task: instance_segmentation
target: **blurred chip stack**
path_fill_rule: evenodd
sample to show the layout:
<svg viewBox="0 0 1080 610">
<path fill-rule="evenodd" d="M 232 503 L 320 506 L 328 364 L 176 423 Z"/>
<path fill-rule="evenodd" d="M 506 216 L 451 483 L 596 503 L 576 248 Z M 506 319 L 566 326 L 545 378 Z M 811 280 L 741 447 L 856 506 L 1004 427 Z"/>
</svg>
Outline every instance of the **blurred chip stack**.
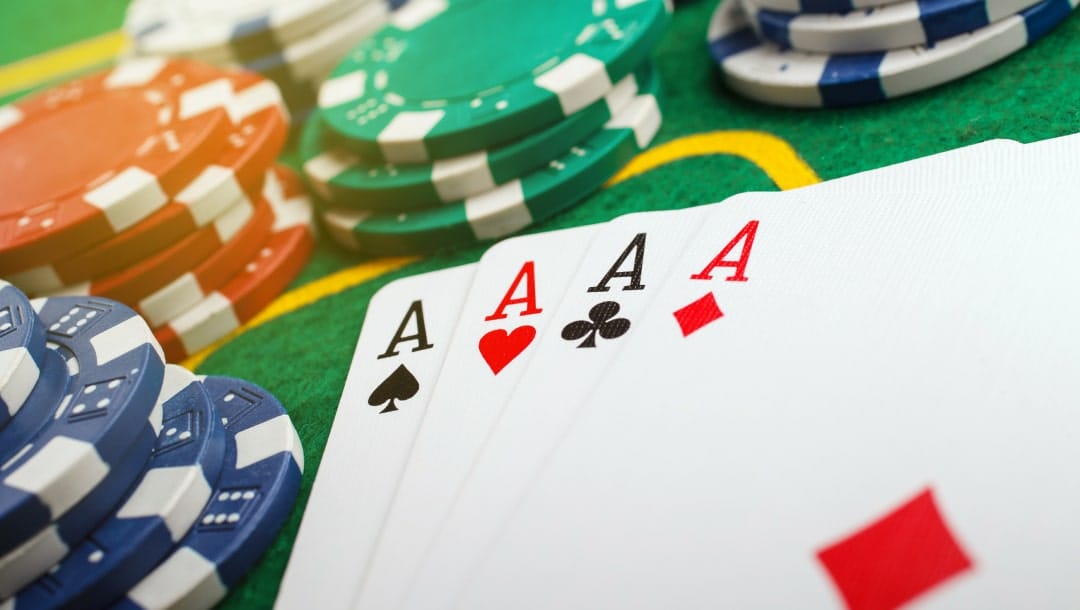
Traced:
<svg viewBox="0 0 1080 610">
<path fill-rule="evenodd" d="M 142 58 L 126 61 L 104 72 L 58 86 L 0 108 L 0 180 L 11 187 L 0 192 L 4 228 L 0 242 L 0 274 L 31 296 L 82 295 L 120 300 L 148 319 L 171 361 L 178 361 L 214 342 L 254 315 L 286 287 L 307 259 L 313 247 L 311 210 L 297 175 L 274 164 L 288 134 L 288 120 L 277 85 L 253 72 L 231 71 L 186 59 Z"/>
<path fill-rule="evenodd" d="M 710 21 L 707 42 L 712 56 L 729 86 L 743 96 L 770 104 L 797 107 L 826 107 L 847 106 L 886 100 L 927 89 L 957 79 L 992 64 L 1032 44 L 1069 16 L 1076 6 L 1076 0 L 721 0 Z"/>
<path fill-rule="evenodd" d="M 259 559 L 289 515 L 299 489 L 305 460 L 298 436 L 284 407 L 266 390 L 242 380 L 223 377 L 199 378 L 179 366 L 165 364 L 161 347 L 147 324 L 122 303 L 95 297 L 51 297 L 31 301 L 15 287 L 0 280 L 0 313 L 5 331 L 0 337 L 0 394 L 4 401 L 0 428 L 0 598 L 9 610 L 76 608 L 208 608 L 222 598 Z"/>
<path fill-rule="evenodd" d="M 196 59 L 224 67 L 249 69 L 260 73 L 277 83 L 290 110 L 297 119 L 303 118 L 313 108 L 318 85 L 349 49 L 383 25 L 391 11 L 405 0 L 249 0 L 220 2 L 212 0 L 135 0 L 128 8 L 124 27 L 134 42 L 135 52 L 142 55 L 176 56 Z"/>
</svg>

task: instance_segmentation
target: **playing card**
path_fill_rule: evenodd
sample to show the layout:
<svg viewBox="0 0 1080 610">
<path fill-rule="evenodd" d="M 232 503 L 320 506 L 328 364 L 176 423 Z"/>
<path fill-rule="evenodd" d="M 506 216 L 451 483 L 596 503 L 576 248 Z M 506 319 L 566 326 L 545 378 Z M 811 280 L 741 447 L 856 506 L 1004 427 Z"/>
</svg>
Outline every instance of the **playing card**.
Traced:
<svg viewBox="0 0 1080 610">
<path fill-rule="evenodd" d="M 476 266 L 468 265 L 401 279 L 386 285 L 371 298 L 341 399 L 276 604 L 276 608 L 348 608 L 358 574 L 363 574 L 433 389 Z"/>
<path fill-rule="evenodd" d="M 507 402 L 491 434 L 414 581 L 405 608 L 435 608 L 452 598 L 454 589 L 484 553 L 504 519 L 579 408 L 582 400 L 622 350 L 636 320 L 658 291 L 671 266 L 713 205 L 689 210 L 630 215 L 611 222 L 598 233 L 559 308 L 552 329 L 541 339 L 530 367 Z M 810 187 L 828 193 L 862 190 L 917 190 L 933 183 L 927 175 L 954 176 L 961 163 L 983 163 L 990 158 L 1020 147 L 1019 143 L 999 140 Z M 751 196 L 780 205 L 792 194 L 762 193 Z M 599 321 L 592 318 L 593 308 L 597 308 Z"/>
<path fill-rule="evenodd" d="M 536 453 L 531 447 L 563 428 L 562 417 L 569 415 L 562 407 L 587 392 L 613 356 L 619 352 L 617 344 L 633 333 L 635 322 L 655 294 L 667 272 L 706 216 L 707 207 L 682 210 L 632 214 L 618 218 L 598 229 L 553 316 L 547 331 L 538 338 L 533 359 L 493 426 L 502 433 L 494 437 L 494 447 L 486 443 L 472 468 L 481 470 L 479 481 L 485 491 L 467 485 L 453 508 L 442 517 L 451 521 L 463 520 L 484 528 L 488 516 L 502 518 L 513 495 L 483 485 L 491 480 L 505 480 L 508 473 L 523 470 L 517 450 L 522 448 L 525 460 Z M 438 605 L 443 587 L 432 581 L 445 579 L 453 583 L 475 560 L 484 547 L 467 534 L 464 547 L 455 540 L 441 540 L 436 557 L 428 557 L 425 566 L 438 567 L 419 576 L 424 588 L 409 587 L 409 606 Z M 505 491 L 517 489 L 513 483 Z"/>
<path fill-rule="evenodd" d="M 449 352 L 382 531 L 366 578 L 359 590 L 356 607 L 385 609 L 396 603 L 440 522 L 484 437 L 532 355 L 535 338 L 543 333 L 597 226 L 588 226 L 538 235 L 525 236 L 495 244 L 483 255 L 452 339 Z"/>
<path fill-rule="evenodd" d="M 1060 277 L 1060 262 L 1080 256 L 1073 234 L 1080 226 L 1080 177 L 1068 168 L 1077 148 L 1038 157 L 1007 153 L 972 172 L 1028 179 L 990 181 L 980 190 L 805 189 L 783 195 L 784 203 L 743 195 L 717 207 L 673 271 L 618 361 L 583 402 L 569 429 L 487 556 L 451 605 L 462 608 L 895 607 L 915 600 L 927 607 L 1072 607 L 1078 602 L 1071 567 L 1080 557 L 1080 547 L 1071 544 L 1080 494 L 1067 469 L 1080 455 L 1070 431 L 1076 424 L 1080 378 L 1072 372 L 1080 352 L 1080 322 L 1058 303 L 1070 302 L 1075 289 Z"/>
</svg>

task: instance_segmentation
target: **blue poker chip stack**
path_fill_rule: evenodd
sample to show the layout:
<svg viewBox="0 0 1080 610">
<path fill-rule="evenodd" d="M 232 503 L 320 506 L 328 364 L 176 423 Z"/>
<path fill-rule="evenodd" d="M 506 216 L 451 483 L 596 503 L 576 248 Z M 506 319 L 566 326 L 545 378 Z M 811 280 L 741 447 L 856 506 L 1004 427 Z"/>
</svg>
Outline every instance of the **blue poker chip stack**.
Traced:
<svg viewBox="0 0 1080 610">
<path fill-rule="evenodd" d="M 259 559 L 288 517 L 298 493 L 304 462 L 301 444 L 284 406 L 264 389 L 239 379 L 219 377 L 199 378 L 181 367 L 165 363 L 161 348 L 147 324 L 133 310 L 115 301 L 90 297 L 57 297 L 30 301 L 16 288 L 0 280 L 0 608 L 7 610 L 77 608 L 207 608 L 218 602 Z"/>
<path fill-rule="evenodd" d="M 721 0 L 711 18 L 707 36 L 708 49 L 727 84 L 741 95 L 764 103 L 794 107 L 838 107 L 881 101 L 928 89 L 964 76 L 992 64 L 1038 40 L 1071 14 L 1079 0 Z"/>
<path fill-rule="evenodd" d="M 319 86 L 339 60 L 353 47 L 387 22 L 390 13 L 404 4 L 406 0 L 248 0 L 241 2 L 222 2 L 218 0 L 135 0 L 128 7 L 124 28 L 132 40 L 135 52 L 141 55 L 182 56 L 229 68 L 243 68 L 260 72 L 278 85 L 296 124 L 314 109 Z"/>
</svg>

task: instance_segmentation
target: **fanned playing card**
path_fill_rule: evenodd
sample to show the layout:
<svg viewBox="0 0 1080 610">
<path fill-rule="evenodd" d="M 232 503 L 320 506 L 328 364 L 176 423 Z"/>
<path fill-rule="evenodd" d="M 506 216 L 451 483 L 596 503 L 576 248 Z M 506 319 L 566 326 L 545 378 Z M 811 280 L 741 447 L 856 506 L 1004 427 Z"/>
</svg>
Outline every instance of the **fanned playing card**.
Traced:
<svg viewBox="0 0 1080 610">
<path fill-rule="evenodd" d="M 1074 289 L 1059 277 L 1060 263 L 1080 256 L 1074 234 L 1080 227 L 1080 176 L 1069 170 L 1076 141 L 1000 156 L 953 179 L 984 183 L 982 189 L 806 189 L 771 198 L 740 196 L 716 207 L 614 366 L 583 401 L 569 428 L 476 572 L 445 604 L 465 608 L 847 607 L 890 608 L 916 602 L 925 607 L 1054 607 L 1075 605 L 1075 547 L 1068 545 L 1080 496 L 1067 469 L 1080 455 L 1071 434 L 1080 379 L 1074 374 L 1080 325 L 1066 308 L 1046 305 L 1070 302 Z"/>
<path fill-rule="evenodd" d="M 369 559 L 448 349 L 450 339 L 475 271 L 475 264 L 400 279 L 382 288 L 371 298 L 342 396 L 276 604 L 276 608 L 348 608 L 358 576 L 366 572 Z"/>
</svg>

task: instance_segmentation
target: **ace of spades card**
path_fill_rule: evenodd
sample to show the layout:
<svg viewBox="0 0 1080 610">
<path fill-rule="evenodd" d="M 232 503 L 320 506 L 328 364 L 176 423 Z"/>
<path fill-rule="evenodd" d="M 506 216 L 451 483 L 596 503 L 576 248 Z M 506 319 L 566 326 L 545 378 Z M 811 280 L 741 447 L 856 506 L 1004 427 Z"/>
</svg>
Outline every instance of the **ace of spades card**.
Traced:
<svg viewBox="0 0 1080 610">
<path fill-rule="evenodd" d="M 597 227 L 587 226 L 544 234 L 521 237 L 494 245 L 481 260 L 442 369 L 378 543 L 367 579 L 359 589 L 357 608 L 392 608 L 406 591 L 407 584 L 474 459 L 477 451 L 510 392 L 532 356 L 535 339 L 547 330 L 553 312 Z"/>
<path fill-rule="evenodd" d="M 784 205 L 740 195 L 715 209 L 673 270 L 620 359 L 599 381 L 486 556 L 448 606 L 468 608 L 852 608 L 1074 607 L 1080 602 L 1074 567 L 1080 559 L 1075 515 L 1080 506 L 1080 487 L 1069 469 L 1080 457 L 1074 431 L 1080 423 L 1075 401 L 1080 394 L 1080 322 L 1068 307 L 1078 290 L 1060 277 L 1060 262 L 1079 259 L 1080 209 L 1074 204 L 1080 178 L 1068 169 L 1074 154 L 1027 159 L 1019 153 L 998 159 L 997 172 L 1026 174 L 1028 181 L 998 181 L 982 190 L 823 193 L 812 189 L 786 194 Z"/>
<path fill-rule="evenodd" d="M 358 576 L 364 574 L 383 522 L 448 349 L 451 336 L 475 270 L 474 264 L 401 279 L 384 287 L 371 298 L 340 403 L 276 606 L 280 608 L 303 608 L 348 609 Z"/>
</svg>

